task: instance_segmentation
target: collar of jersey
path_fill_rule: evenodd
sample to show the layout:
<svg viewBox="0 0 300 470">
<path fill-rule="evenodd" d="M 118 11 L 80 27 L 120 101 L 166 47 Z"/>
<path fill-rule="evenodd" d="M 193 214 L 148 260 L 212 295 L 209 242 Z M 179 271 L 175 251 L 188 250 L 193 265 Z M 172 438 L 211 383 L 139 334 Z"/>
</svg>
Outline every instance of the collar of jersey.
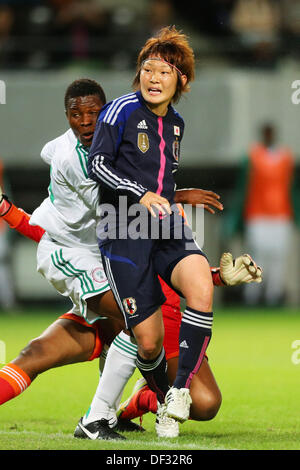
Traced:
<svg viewBox="0 0 300 470">
<path fill-rule="evenodd" d="M 79 148 L 79 149 L 84 151 L 85 153 L 89 153 L 89 147 L 83 145 L 79 140 L 80 139 L 77 139 L 77 143 L 76 147 Z"/>
</svg>

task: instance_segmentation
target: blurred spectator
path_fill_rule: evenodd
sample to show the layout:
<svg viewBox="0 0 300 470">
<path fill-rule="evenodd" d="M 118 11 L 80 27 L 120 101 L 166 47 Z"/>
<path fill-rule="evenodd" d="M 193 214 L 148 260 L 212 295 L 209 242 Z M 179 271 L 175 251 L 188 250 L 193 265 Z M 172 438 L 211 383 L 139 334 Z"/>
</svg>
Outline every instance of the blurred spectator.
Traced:
<svg viewBox="0 0 300 470">
<path fill-rule="evenodd" d="M 172 2 L 171 0 L 149 0 L 148 15 L 147 13 L 148 19 L 149 29 L 150 35 L 154 35 L 163 27 L 170 25 L 175 24 L 176 20 L 175 19 L 175 13 Z"/>
<path fill-rule="evenodd" d="M 137 1 L 127 0 L 96 0 L 108 14 L 109 22 L 108 30 L 106 34 L 103 43 L 107 53 L 107 65 L 116 70 L 125 70 L 135 66 L 136 58 L 136 50 L 144 43 L 145 25 L 149 0 L 141 0 Z"/>
<path fill-rule="evenodd" d="M 9 6 L 0 4 L 0 66 L 6 66 L 9 62 L 10 50 L 9 41 L 11 34 L 13 26 L 14 20 L 14 15 L 13 10 Z"/>
<path fill-rule="evenodd" d="M 263 281 L 261 285 L 254 286 L 247 285 L 244 292 L 246 304 L 254 305 L 263 300 L 266 305 L 273 306 L 281 304 L 284 300 L 286 283 L 288 256 L 290 252 L 291 231 L 293 219 L 300 228 L 300 203 L 299 190 L 294 179 L 294 160 L 291 151 L 286 147 L 278 146 L 276 142 L 276 133 L 273 125 L 266 123 L 260 128 L 260 135 L 261 141 L 252 145 L 240 171 L 235 195 L 232 206 L 225 220 L 226 226 L 225 234 L 229 239 L 240 229 L 244 228 L 245 249 L 264 270 Z"/>
<path fill-rule="evenodd" d="M 107 11 L 103 8 L 98 0 L 49 0 L 49 4 L 53 7 L 54 17 L 52 34 L 58 47 L 53 52 L 53 61 L 64 64 L 74 61 L 98 60 L 105 59 L 110 46 L 105 42 L 109 33 L 110 21 Z"/>
<path fill-rule="evenodd" d="M 187 21 L 199 32 L 204 35 L 208 35 L 214 37 L 224 37 L 232 34 L 231 27 L 231 20 L 230 20 L 233 7 L 235 6 L 236 0 L 214 0 L 198 2 L 196 12 L 194 8 L 188 8 L 186 4 L 180 0 L 173 0 L 172 2 L 175 8 L 179 18 L 181 18 Z"/>
<path fill-rule="evenodd" d="M 237 0 L 236 4 L 232 12 L 231 20 L 232 30 L 240 37 L 241 44 L 248 53 L 247 60 L 255 63 L 259 65 L 272 65 L 278 51 L 278 45 L 281 22 L 281 17 L 280 6 L 278 0 Z"/>
<path fill-rule="evenodd" d="M 282 30 L 284 46 L 284 50 L 285 54 L 291 55 L 289 54 L 296 55 L 299 59 L 300 51 L 300 0 L 281 0 L 282 22 Z"/>
<path fill-rule="evenodd" d="M 11 252 L 9 240 L 9 234 L 8 225 L 0 217 L 0 309 L 5 310 L 10 310 L 15 307 L 15 298 L 13 278 L 12 274 L 11 265 Z M 0 185 L 2 189 L 4 187 L 3 182 L 3 165 L 0 160 Z"/>
<path fill-rule="evenodd" d="M 46 60 L 47 49 L 44 39 L 47 34 L 49 24 L 51 20 L 51 9 L 46 5 L 46 1 L 40 0 L 14 0 L 6 1 L 0 0 L 0 64 L 8 68 L 15 68 L 36 66 L 37 69 L 43 67 Z"/>
<path fill-rule="evenodd" d="M 281 3 L 283 28 L 293 36 L 300 36 L 300 0 L 282 0 Z"/>
<path fill-rule="evenodd" d="M 74 61 L 101 60 L 102 55 L 109 54 L 109 45 L 106 41 L 110 26 L 109 19 L 105 9 L 101 5 L 98 0 L 13 0 L 4 2 L 0 0 L 0 63 L 9 68 L 17 68 L 24 67 L 32 69 L 41 69 L 68 64 Z"/>
</svg>

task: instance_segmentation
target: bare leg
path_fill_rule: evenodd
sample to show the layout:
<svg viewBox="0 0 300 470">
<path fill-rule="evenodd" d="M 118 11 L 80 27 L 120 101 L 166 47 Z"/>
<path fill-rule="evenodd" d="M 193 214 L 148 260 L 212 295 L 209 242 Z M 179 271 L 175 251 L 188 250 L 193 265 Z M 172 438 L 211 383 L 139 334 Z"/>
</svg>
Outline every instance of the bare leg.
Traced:
<svg viewBox="0 0 300 470">
<path fill-rule="evenodd" d="M 68 319 L 58 319 L 52 324 L 38 337 L 30 341 L 28 345 L 21 351 L 18 357 L 11 362 L 17 365 L 33 380 L 41 373 L 52 368 L 74 363 L 86 361 L 89 359 L 94 349 L 95 341 L 95 333 L 93 329 L 80 324 Z M 120 330 L 108 320 L 103 320 L 102 323 L 105 330 L 110 332 L 111 341 Z"/>
<path fill-rule="evenodd" d="M 116 302 L 113 294 L 111 290 L 109 290 L 102 294 L 96 296 L 90 297 L 87 301 L 88 308 L 97 314 L 105 316 L 115 321 L 119 322 L 122 328 L 125 328 L 125 324 L 123 316 Z"/>
</svg>

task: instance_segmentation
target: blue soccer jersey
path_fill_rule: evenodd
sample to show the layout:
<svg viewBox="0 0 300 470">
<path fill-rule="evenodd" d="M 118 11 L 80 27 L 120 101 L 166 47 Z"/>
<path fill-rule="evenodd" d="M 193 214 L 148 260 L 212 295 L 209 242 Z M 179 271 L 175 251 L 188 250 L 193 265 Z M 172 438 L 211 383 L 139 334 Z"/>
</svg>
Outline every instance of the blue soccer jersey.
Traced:
<svg viewBox="0 0 300 470">
<path fill-rule="evenodd" d="M 89 157 L 88 169 L 89 177 L 100 183 L 102 220 L 97 229 L 98 242 L 106 274 L 125 321 L 127 327 L 132 327 L 152 315 L 165 300 L 157 275 L 171 286 L 171 274 L 174 267 L 181 259 L 190 254 L 204 255 L 193 240 L 192 231 L 185 223 L 174 202 L 175 185 L 174 174 L 178 167 L 180 144 L 184 129 L 184 121 L 171 105 L 164 117 L 155 115 L 147 106 L 139 91 L 121 97 L 109 103 L 101 110 Z M 138 203 L 148 190 L 168 199 L 170 205 L 176 208 L 171 214 L 154 219 L 145 207 L 146 216 L 138 226 L 135 233 L 130 231 L 132 219 L 129 213 L 123 222 L 123 213 L 122 199 L 125 195 L 131 203 Z M 123 224 L 128 231 L 123 231 Z M 187 243 L 191 244 L 187 251 Z"/>
<path fill-rule="evenodd" d="M 118 196 L 125 195 L 133 202 L 138 202 L 147 191 L 154 192 L 164 197 L 173 205 L 175 187 L 174 174 L 177 170 L 180 153 L 180 144 L 184 129 L 184 120 L 173 107 L 169 106 L 166 116 L 162 117 L 155 114 L 148 108 L 140 92 L 128 94 L 114 100 L 102 108 L 96 128 L 92 145 L 90 150 L 88 170 L 89 177 L 101 184 L 101 203 L 107 203 L 118 204 Z"/>
</svg>

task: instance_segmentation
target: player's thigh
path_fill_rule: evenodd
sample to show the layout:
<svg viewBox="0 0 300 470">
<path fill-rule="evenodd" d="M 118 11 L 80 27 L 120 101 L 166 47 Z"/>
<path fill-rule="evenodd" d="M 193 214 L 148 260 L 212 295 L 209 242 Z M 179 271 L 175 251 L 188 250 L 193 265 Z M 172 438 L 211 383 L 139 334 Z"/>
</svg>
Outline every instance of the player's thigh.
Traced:
<svg viewBox="0 0 300 470">
<path fill-rule="evenodd" d="M 190 308 L 209 310 L 212 308 L 213 286 L 209 264 L 205 256 L 195 254 L 191 254 L 181 259 L 175 266 L 172 272 L 171 278 L 171 282 L 175 289 L 181 292 L 186 299 Z"/>
<path fill-rule="evenodd" d="M 88 309 L 98 315 L 105 316 L 109 317 L 112 320 L 119 323 L 119 324 L 123 329 L 125 326 L 124 318 L 119 308 L 113 294 L 112 290 L 108 290 L 103 293 L 89 298 L 86 301 Z"/>
<path fill-rule="evenodd" d="M 95 337 L 96 333 L 93 329 L 68 319 L 60 318 L 52 324 L 38 337 L 30 341 L 28 345 L 23 349 L 18 357 L 13 362 L 17 364 L 32 378 L 46 370 L 64 365 L 88 360 L 93 352 L 95 344 Z"/>
</svg>

